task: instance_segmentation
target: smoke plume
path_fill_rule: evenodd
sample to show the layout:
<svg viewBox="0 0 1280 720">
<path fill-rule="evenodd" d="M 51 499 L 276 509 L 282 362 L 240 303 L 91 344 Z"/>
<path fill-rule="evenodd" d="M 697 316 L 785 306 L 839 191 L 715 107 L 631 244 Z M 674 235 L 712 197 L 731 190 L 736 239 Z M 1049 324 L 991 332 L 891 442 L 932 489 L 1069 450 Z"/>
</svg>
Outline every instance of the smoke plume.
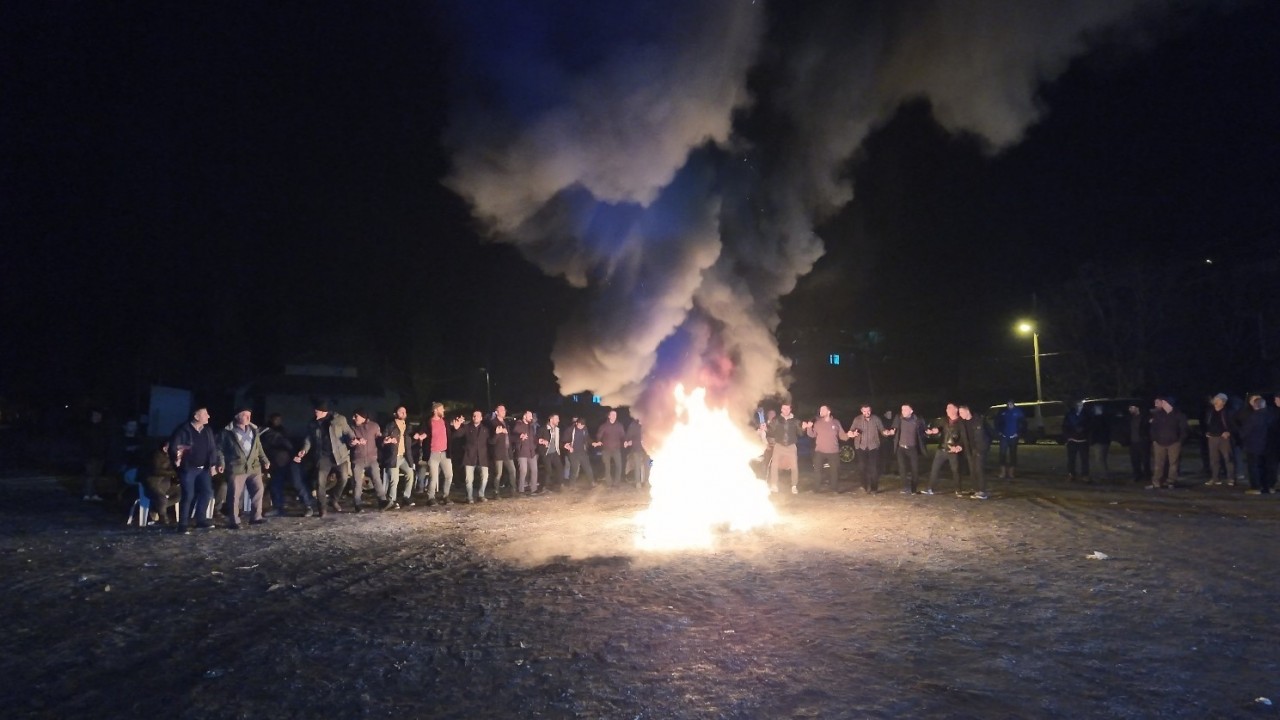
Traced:
<svg viewBox="0 0 1280 720">
<path fill-rule="evenodd" d="M 1134 18 L 1140 0 L 901 0 L 780 3 L 767 12 L 763 2 L 706 0 L 701 2 L 609 3 L 461 3 L 452 16 L 460 39 L 453 65 L 458 96 L 446 142 L 454 160 L 448 185 L 467 200 L 493 240 L 513 245 L 542 270 L 586 290 L 586 297 L 559 333 L 552 360 L 563 393 L 594 391 L 609 405 L 632 405 L 635 413 L 660 422 L 674 381 L 706 383 L 732 410 L 745 410 L 766 394 L 785 393 L 788 362 L 775 343 L 780 301 L 824 252 L 813 225 L 853 198 L 843 167 L 868 134 L 907 101 L 926 98 L 943 127 L 984 137 L 993 152 L 1017 142 L 1039 115 L 1037 87 L 1057 75 L 1101 33 Z"/>
</svg>

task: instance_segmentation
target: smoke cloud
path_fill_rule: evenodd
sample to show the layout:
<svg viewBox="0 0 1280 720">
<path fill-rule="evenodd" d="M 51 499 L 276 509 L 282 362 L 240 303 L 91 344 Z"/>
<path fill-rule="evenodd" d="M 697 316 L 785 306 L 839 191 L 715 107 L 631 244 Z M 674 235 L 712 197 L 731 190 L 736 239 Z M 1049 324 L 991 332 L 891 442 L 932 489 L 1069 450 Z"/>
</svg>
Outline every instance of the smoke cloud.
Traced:
<svg viewBox="0 0 1280 720">
<path fill-rule="evenodd" d="M 588 292 L 559 335 L 552 356 L 562 392 L 595 391 L 607 405 L 629 405 L 645 419 L 661 423 L 674 381 L 705 383 L 734 411 L 751 408 L 760 396 L 786 392 L 788 362 L 775 343 L 779 302 L 824 252 L 813 225 L 851 200 L 853 191 L 842 169 L 870 131 L 888 120 L 903 102 L 926 97 L 943 127 L 984 137 L 993 152 L 1016 143 L 1040 114 L 1036 90 L 1089 48 L 1096 35 L 1133 20 L 1140 0 L 901 0 L 780 3 L 767 13 L 763 2 L 708 0 L 695 3 L 554 3 L 535 10 L 520 2 L 461 3 L 453 14 L 461 40 L 454 62 L 458 99 L 446 139 L 454 161 L 448 185 L 466 199 L 494 241 L 512 244 L 540 269 Z"/>
</svg>

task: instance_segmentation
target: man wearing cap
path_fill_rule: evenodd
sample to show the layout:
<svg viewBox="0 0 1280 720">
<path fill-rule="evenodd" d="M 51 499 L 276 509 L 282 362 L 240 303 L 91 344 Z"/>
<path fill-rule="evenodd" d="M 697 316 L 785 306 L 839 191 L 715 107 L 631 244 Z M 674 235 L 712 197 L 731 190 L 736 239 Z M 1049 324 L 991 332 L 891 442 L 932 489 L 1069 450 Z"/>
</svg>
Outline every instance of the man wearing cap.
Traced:
<svg viewBox="0 0 1280 720">
<path fill-rule="evenodd" d="M 366 475 L 370 476 L 379 504 L 385 506 L 387 499 L 385 486 L 378 460 L 379 444 L 382 434 L 380 425 L 369 418 L 367 412 L 362 409 L 358 409 L 352 412 L 353 428 L 352 450 L 354 511 L 361 512 L 364 479 Z"/>
<path fill-rule="evenodd" d="M 190 421 L 180 425 L 170 437 L 169 454 L 173 466 L 178 469 L 181 492 L 180 507 L 185 516 L 178 519 L 177 528 L 178 532 L 189 532 L 191 520 L 194 516 L 197 528 L 206 529 L 213 527 L 208 509 L 213 498 L 212 477 L 213 472 L 220 472 L 217 439 L 209 425 L 210 415 L 205 407 L 201 406 L 195 410 Z"/>
<path fill-rule="evenodd" d="M 1183 413 L 1175 409 L 1172 397 L 1156 398 L 1155 407 L 1151 416 L 1150 434 L 1152 443 L 1152 480 L 1146 489 L 1169 488 L 1176 484 L 1178 477 L 1178 466 L 1182 444 L 1189 432 L 1187 419 Z"/>
<path fill-rule="evenodd" d="M 228 475 L 230 516 L 228 527 L 234 530 L 240 528 L 241 494 L 247 490 L 251 493 L 253 510 L 252 523 L 259 524 L 263 522 L 263 501 L 264 497 L 263 472 L 271 467 L 261 442 L 261 433 L 258 427 L 251 422 L 251 411 L 246 406 L 238 409 L 232 422 L 228 424 L 219 436 L 218 448 L 220 457 Z"/>
<path fill-rule="evenodd" d="M 316 452 L 315 494 L 320 517 L 325 517 L 327 506 L 338 512 L 343 512 L 339 500 L 351 477 L 350 448 L 354 435 L 346 418 L 338 413 L 330 411 L 327 401 L 319 400 L 314 403 L 314 419 L 309 423 L 303 446 L 293 460 L 299 464 L 308 453 Z M 330 472 L 337 472 L 338 482 L 332 498 L 328 496 L 325 486 Z"/>
<path fill-rule="evenodd" d="M 1225 465 L 1225 480 L 1228 485 L 1235 485 L 1235 469 L 1233 459 L 1233 437 L 1238 434 L 1234 414 L 1227 410 L 1228 395 L 1220 392 L 1212 398 L 1210 407 L 1205 420 L 1205 435 L 1207 443 L 1207 460 L 1210 471 L 1209 485 L 1223 484 L 1219 474 L 1221 465 Z"/>
</svg>

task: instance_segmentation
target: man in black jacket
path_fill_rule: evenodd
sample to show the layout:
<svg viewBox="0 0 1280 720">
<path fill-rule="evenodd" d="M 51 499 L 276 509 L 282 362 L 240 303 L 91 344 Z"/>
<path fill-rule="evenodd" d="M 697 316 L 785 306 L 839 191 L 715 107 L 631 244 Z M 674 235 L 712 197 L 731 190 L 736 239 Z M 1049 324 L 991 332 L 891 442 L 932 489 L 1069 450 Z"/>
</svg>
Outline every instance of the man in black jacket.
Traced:
<svg viewBox="0 0 1280 720">
<path fill-rule="evenodd" d="M 1207 449 L 1206 458 L 1210 473 L 1209 485 L 1219 485 L 1223 482 L 1220 478 L 1220 468 L 1225 465 L 1225 479 L 1227 484 L 1235 485 L 1235 469 L 1233 448 L 1234 438 L 1238 433 L 1234 415 L 1227 407 L 1228 396 L 1221 392 L 1212 398 L 1210 408 L 1206 416 L 1204 425 Z"/>
<path fill-rule="evenodd" d="M 1151 417 L 1150 434 L 1152 445 L 1152 480 L 1147 489 L 1167 488 L 1175 486 L 1178 478 L 1178 467 L 1182 444 L 1189 432 L 1188 423 L 1184 414 L 1174 408 L 1172 398 L 1157 398 L 1155 402 L 1156 407 Z"/>
<path fill-rule="evenodd" d="M 351 477 L 350 448 L 353 437 L 350 425 L 344 415 L 329 410 L 327 401 L 319 400 L 314 403 L 314 419 L 308 426 L 308 431 L 299 453 L 295 455 L 294 462 L 299 463 L 310 453 L 316 455 L 315 494 L 320 517 L 325 517 L 327 506 L 338 512 L 343 512 L 339 500 Z M 329 500 L 326 486 L 329 472 L 336 472 L 338 480 L 331 499 Z"/>
<path fill-rule="evenodd" d="M 490 447 L 491 459 L 494 466 L 494 499 L 499 499 L 504 473 L 513 497 L 515 493 L 516 469 L 512 456 L 512 452 L 510 428 L 507 422 L 506 409 L 504 405 L 498 405 L 495 409 L 490 425 Z M 482 482 L 481 498 L 484 494 Z"/>
<path fill-rule="evenodd" d="M 263 430 L 261 441 L 270 463 L 270 493 L 275 515 L 282 516 L 286 515 L 284 491 L 286 479 L 292 486 L 298 499 L 305 507 L 304 517 L 311 517 L 314 512 L 312 499 L 303 480 L 303 469 L 301 464 L 292 462 L 295 451 L 293 442 L 289 437 L 283 423 L 282 415 L 274 413 L 269 416 L 268 426 Z"/>
<path fill-rule="evenodd" d="M 955 492 L 958 497 L 963 494 L 961 477 L 959 471 L 959 456 L 963 449 L 961 438 L 962 424 L 956 404 L 948 403 L 945 407 L 945 417 L 940 420 L 937 425 L 926 430 L 926 435 L 938 437 L 940 442 L 934 457 L 930 472 L 929 485 L 923 494 L 934 495 L 940 469 L 944 463 L 949 464 L 952 476 L 956 487 Z"/>
<path fill-rule="evenodd" d="M 969 407 L 962 405 L 957 409 L 962 424 L 960 440 L 971 478 L 977 490 L 973 497 L 982 500 L 989 499 L 985 479 L 985 461 L 991 438 L 991 433 L 982 416 L 973 414 Z"/>
<path fill-rule="evenodd" d="M 566 440 L 563 447 L 567 455 L 568 469 L 567 483 L 570 487 L 576 485 L 578 476 L 584 471 L 590 486 L 595 484 L 594 473 L 590 458 L 591 438 L 583 418 L 579 417 L 574 419 L 573 426 L 566 432 Z"/>
<path fill-rule="evenodd" d="M 634 417 L 627 428 L 624 446 L 629 449 L 631 463 L 633 468 L 634 486 L 636 490 L 641 490 L 648 481 L 649 465 L 649 456 L 643 444 L 643 429 L 641 421 Z"/>
<path fill-rule="evenodd" d="M 485 491 L 489 476 L 489 462 L 490 432 L 484 421 L 483 411 L 477 410 L 472 413 L 472 423 L 464 425 L 461 417 L 455 418 L 451 424 L 454 429 L 454 435 L 463 439 L 464 444 L 463 453 L 464 476 L 468 503 L 474 503 L 474 477 L 476 469 L 480 468 L 481 480 L 479 491 L 479 500 L 485 502 Z"/>
<path fill-rule="evenodd" d="M 903 482 L 902 494 L 916 494 L 919 480 L 919 458 L 925 454 L 926 431 L 924 421 L 915 415 L 911 405 L 903 404 L 899 415 L 893 420 L 890 428 L 884 434 L 893 441 L 896 449 L 896 463 Z"/>
<path fill-rule="evenodd" d="M 210 509 L 213 498 L 212 473 L 221 471 L 216 437 L 209 425 L 210 415 L 204 406 L 195 409 L 191 420 L 178 426 L 170 437 L 169 452 L 171 463 L 177 468 L 182 489 L 180 505 L 182 514 L 177 525 L 178 531 L 189 532 L 192 518 L 199 529 L 213 528 Z"/>
<path fill-rule="evenodd" d="M 549 488 L 553 482 L 558 489 L 563 489 L 564 482 L 563 450 L 561 446 L 561 435 L 558 414 L 553 414 L 548 417 L 546 425 L 539 429 L 538 436 L 539 451 L 542 457 L 544 486 Z"/>
<path fill-rule="evenodd" d="M 1133 477 L 1135 481 L 1146 482 L 1151 476 L 1151 450 L 1149 418 L 1137 404 L 1131 404 L 1128 408 L 1128 430 L 1129 450 Z"/>
</svg>

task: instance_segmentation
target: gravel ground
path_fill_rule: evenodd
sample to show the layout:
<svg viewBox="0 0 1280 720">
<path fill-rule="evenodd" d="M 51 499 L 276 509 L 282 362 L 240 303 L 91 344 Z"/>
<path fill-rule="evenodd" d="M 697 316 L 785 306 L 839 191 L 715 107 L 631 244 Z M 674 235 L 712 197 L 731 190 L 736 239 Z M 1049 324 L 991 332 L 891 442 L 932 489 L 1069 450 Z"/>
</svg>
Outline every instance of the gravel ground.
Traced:
<svg viewBox="0 0 1280 720">
<path fill-rule="evenodd" d="M 716 550 L 655 555 L 633 551 L 633 517 L 645 504 L 636 492 L 596 490 L 406 511 L 273 519 L 264 526 L 183 535 L 123 526 L 123 511 L 81 503 L 54 477 L 12 475 L 0 481 L 8 501 L 0 509 L 0 557 L 7 631 L 0 640 L 4 716 L 43 718 L 115 717 L 664 718 L 1197 718 L 1279 716 L 1260 696 L 1280 701 L 1276 594 L 1280 503 L 1221 487 L 1145 492 L 1133 484 L 1079 487 L 1054 478 L 1059 448 L 1034 448 L 1025 478 L 999 484 L 993 500 L 899 495 L 892 476 L 881 495 L 806 493 L 778 498 L 784 522 L 765 531 L 723 536 Z"/>
</svg>

